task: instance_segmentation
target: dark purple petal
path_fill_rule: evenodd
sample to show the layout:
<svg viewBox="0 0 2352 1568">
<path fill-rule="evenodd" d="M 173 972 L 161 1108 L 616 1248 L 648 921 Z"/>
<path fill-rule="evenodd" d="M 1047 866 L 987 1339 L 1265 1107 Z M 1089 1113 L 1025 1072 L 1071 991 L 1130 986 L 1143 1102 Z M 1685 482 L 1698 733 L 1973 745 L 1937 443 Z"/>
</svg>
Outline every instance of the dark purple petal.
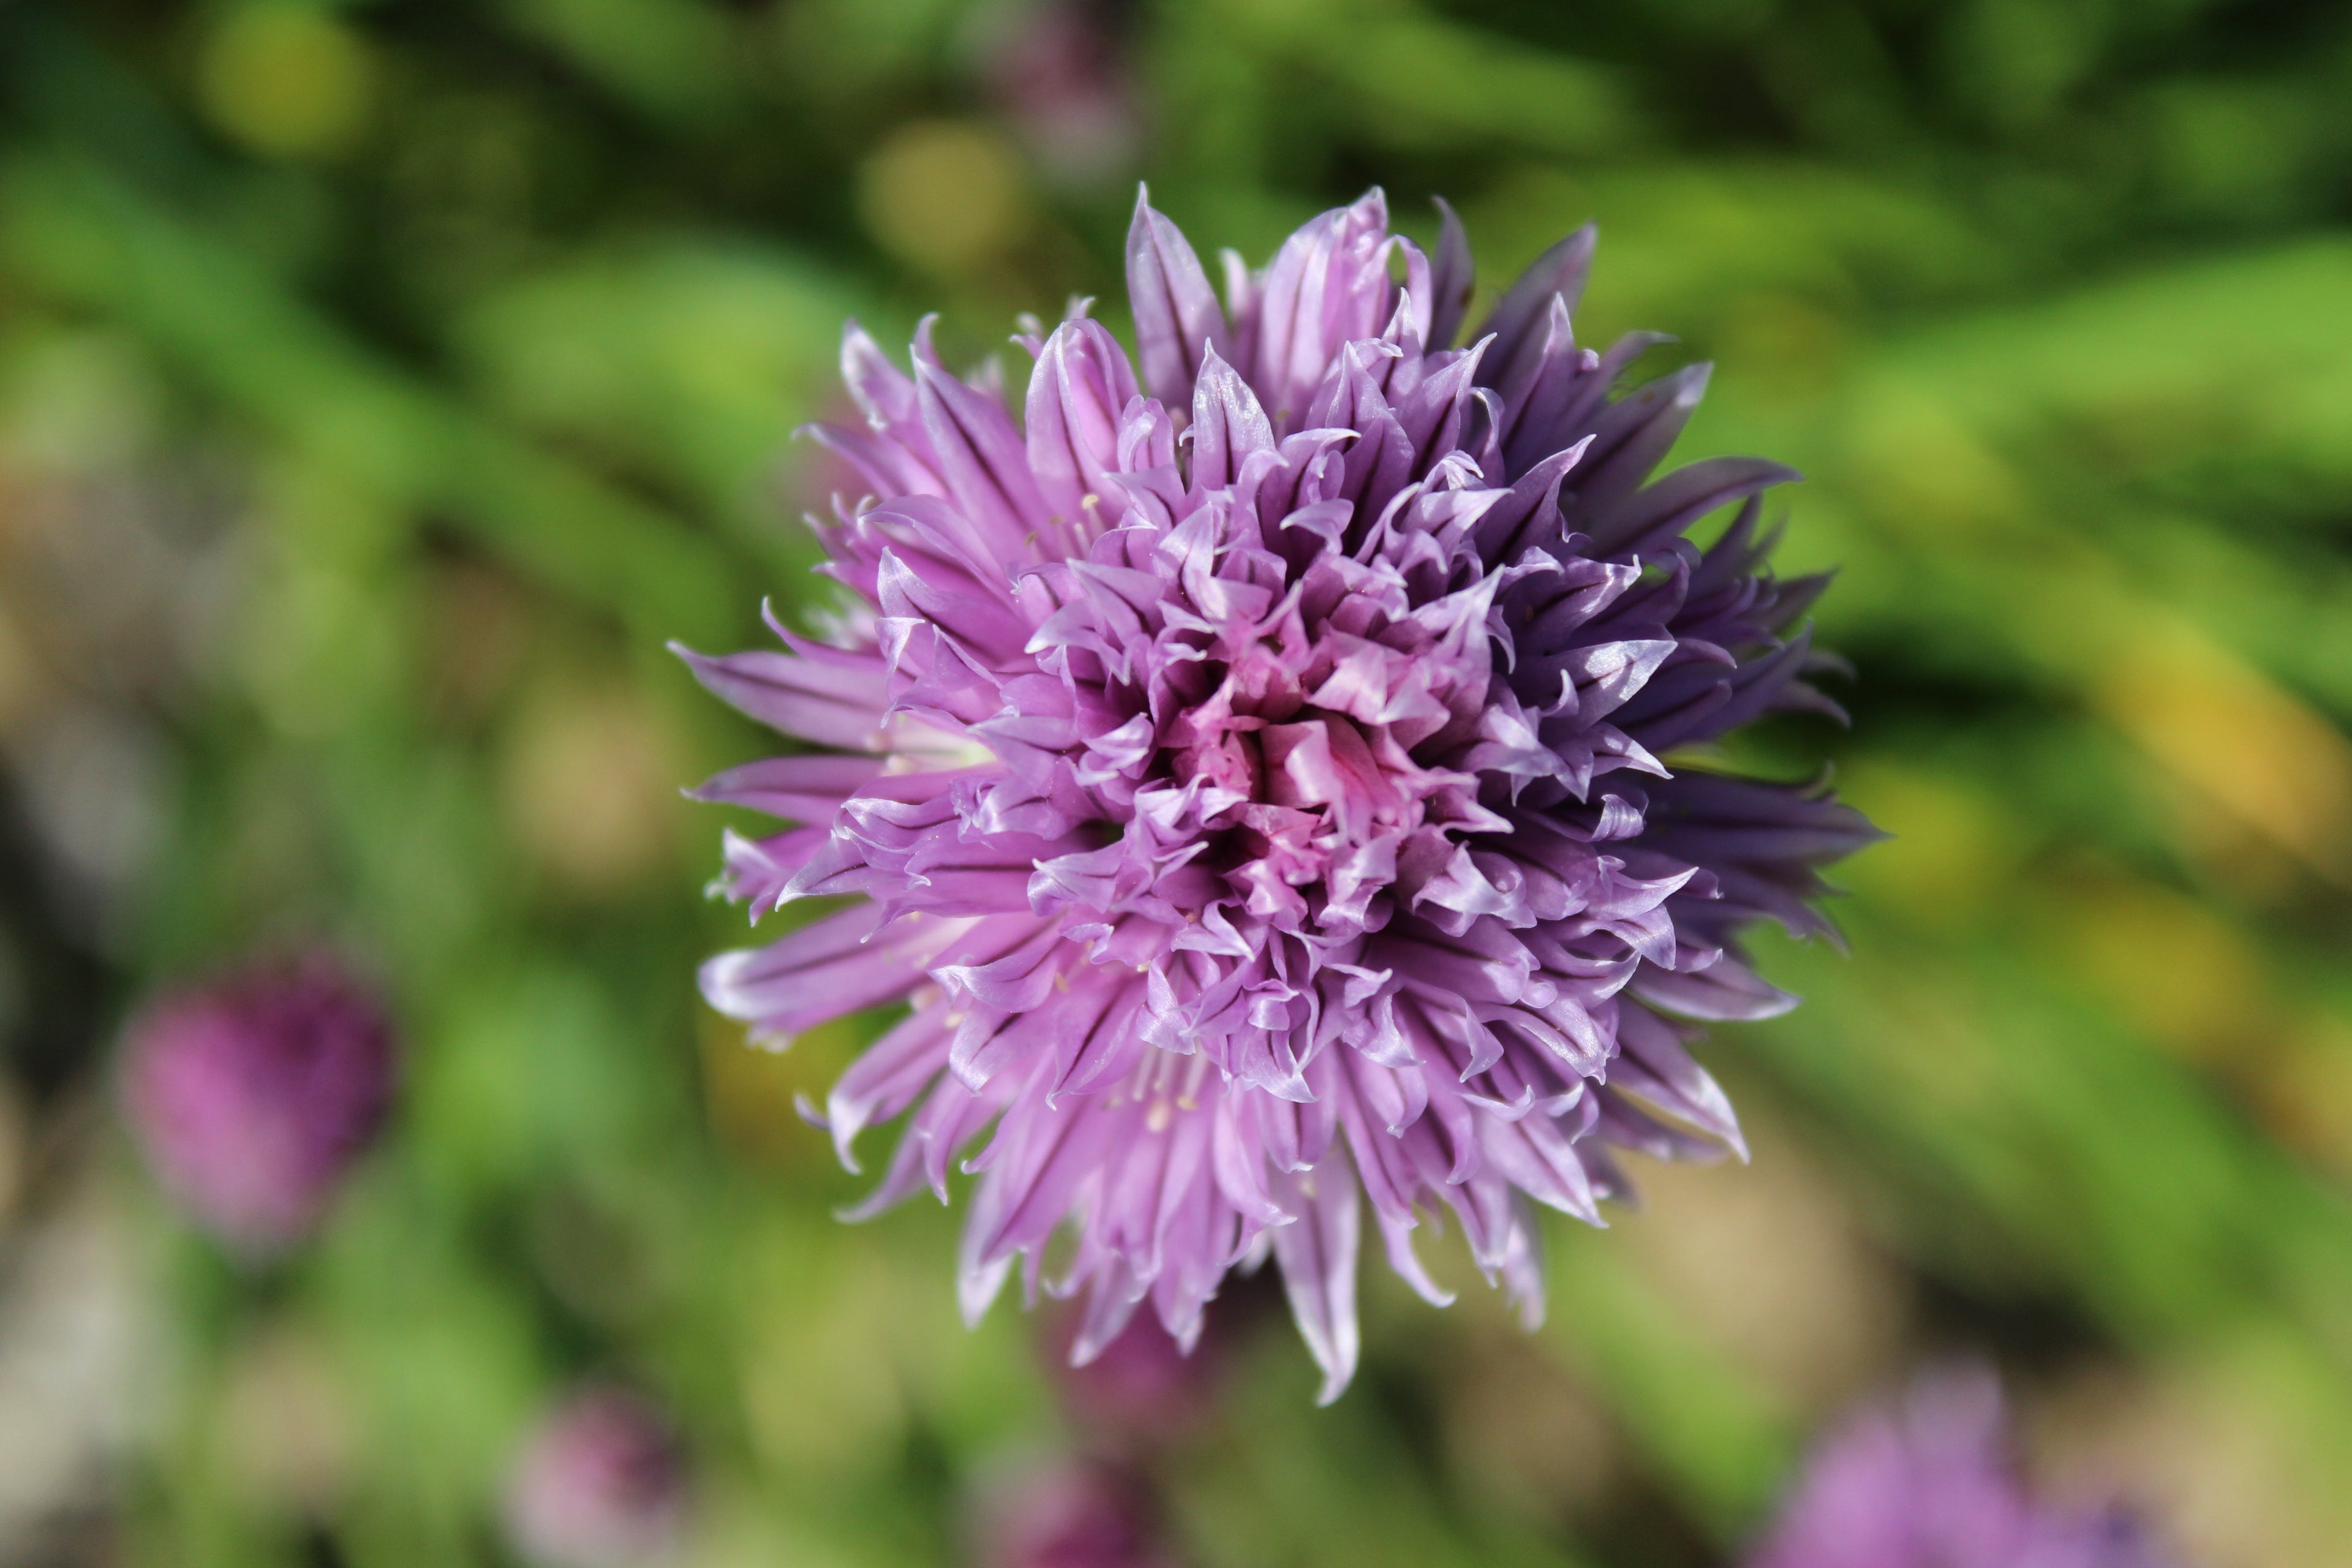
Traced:
<svg viewBox="0 0 2352 1568">
<path fill-rule="evenodd" d="M 1466 234 L 1452 206 L 1440 197 L 1434 201 L 1442 215 L 1441 233 L 1432 268 L 1433 308 L 1428 346 L 1433 351 L 1452 348 L 1475 289 L 1475 268 Z"/>
<path fill-rule="evenodd" d="M 1802 478 L 1795 469 L 1761 458 L 1728 457 L 1705 459 L 1683 467 L 1638 490 L 1630 499 L 1605 510 L 1597 499 L 1581 496 L 1581 525 L 1597 552 L 1610 555 L 1651 553 L 1678 539 L 1698 520 L 1774 485 L 1793 482 Z"/>
<path fill-rule="evenodd" d="M 1475 335 L 1496 338 L 1486 359 L 1486 384 L 1509 387 L 1543 347 L 1545 321 L 1556 298 L 1563 312 L 1572 313 L 1585 288 L 1597 243 L 1597 226 L 1588 224 L 1554 245 L 1533 262 L 1509 288 Z"/>
<path fill-rule="evenodd" d="M 1712 366 L 1699 363 L 1646 385 L 1608 408 L 1594 424 L 1592 443 L 1562 506 L 1570 528 L 1591 534 L 1596 524 L 1609 518 L 1624 499 L 1632 495 L 1675 442 L 1703 396 Z M 1616 553 L 1622 545 L 1594 537 L 1594 548 L 1601 553 Z"/>
</svg>

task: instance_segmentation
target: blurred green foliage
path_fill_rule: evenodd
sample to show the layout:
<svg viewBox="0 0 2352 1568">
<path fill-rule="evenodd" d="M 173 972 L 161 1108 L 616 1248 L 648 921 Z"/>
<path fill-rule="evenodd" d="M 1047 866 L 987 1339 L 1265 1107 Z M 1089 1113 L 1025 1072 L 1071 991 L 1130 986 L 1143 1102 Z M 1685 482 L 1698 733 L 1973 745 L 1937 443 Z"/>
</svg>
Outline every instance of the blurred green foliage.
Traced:
<svg viewBox="0 0 2352 1568">
<path fill-rule="evenodd" d="M 1200 1564 L 1720 1563 L 1755 1524 L 1812 1426 L 1924 1355 L 1976 1348 L 2011 1366 L 2058 1484 L 2124 1484 L 2212 1564 L 2341 1563 L 2352 1516 L 2352 11 L 2291 0 L 1675 0 L 1575 9 L 1520 0 L 1223 0 L 1080 8 L 1107 49 L 1078 89 L 1019 68 L 1021 37 L 1052 12 L 1012 0 L 14 0 L 0 27 L 0 533 L 111 485 L 215 520 L 236 584 L 202 657 L 152 687 L 0 637 L 0 730 L 71 699 L 127 704 L 168 742 L 169 831 L 101 952 L 121 994 L 267 941 L 330 933 L 392 978 L 414 1049 L 398 1129 L 311 1254 L 255 1279 L 184 1237 L 160 1250 L 172 1344 L 166 1419 L 126 1499 L 130 1560 L 193 1564 L 493 1563 L 506 1458 L 548 1392 L 586 1370 L 636 1379 L 683 1412 L 702 1482 L 696 1562 L 874 1564 L 956 1561 L 966 1495 L 1003 1456 L 1063 1441 L 1030 1322 L 1005 1310 L 968 1336 L 952 1314 L 950 1217 L 923 1206 L 856 1229 L 828 1217 L 857 1187 L 792 1112 L 857 1046 L 844 1029 L 763 1056 L 693 1000 L 691 967 L 740 928 L 698 897 L 720 824 L 673 789 L 761 749 L 661 649 L 748 643 L 761 596 L 808 604 L 813 548 L 791 518 L 833 481 L 785 433 L 827 408 L 839 319 L 902 339 L 924 310 L 967 362 L 1074 292 L 1114 300 L 1134 177 L 1199 240 L 1259 257 L 1306 215 L 1377 182 L 1425 237 L 1431 191 L 1458 204 L 1493 283 L 1588 216 L 1603 235 L 1582 336 L 1655 326 L 1719 367 L 1686 451 L 1755 450 L 1798 464 L 1783 566 L 1841 566 L 1821 634 L 1858 665 L 1851 733 L 1791 725 L 1744 748 L 1783 773 L 1828 747 L 1849 793 L 1898 837 L 1851 868 L 1851 956 L 1775 950 L 1767 967 L 1809 1005 L 1711 1048 L 1758 1132 L 1754 1169 L 1657 1173 L 1649 1207 L 1607 1232 L 1557 1235 L 1551 1323 L 1525 1340 L 1477 1288 L 1446 1315 L 1372 1284 L 1365 1379 L 1326 1413 L 1277 1315 L 1241 1292 L 1223 1422 L 1169 1462 L 1172 1526 Z"/>
</svg>

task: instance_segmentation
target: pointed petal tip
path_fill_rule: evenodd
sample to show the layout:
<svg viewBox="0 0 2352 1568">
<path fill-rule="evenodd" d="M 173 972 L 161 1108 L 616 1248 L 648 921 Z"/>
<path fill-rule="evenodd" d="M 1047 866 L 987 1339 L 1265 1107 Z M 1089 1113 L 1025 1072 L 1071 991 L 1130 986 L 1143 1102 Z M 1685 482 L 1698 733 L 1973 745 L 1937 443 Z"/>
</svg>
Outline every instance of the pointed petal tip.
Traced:
<svg viewBox="0 0 2352 1568">
<path fill-rule="evenodd" d="M 1014 1256 L 1008 1254 L 989 1262 L 970 1266 L 961 1271 L 958 1282 L 959 1305 L 967 1330 L 976 1330 L 1000 1293 L 1011 1271 Z"/>
<path fill-rule="evenodd" d="M 919 319 L 910 347 L 911 360 L 918 371 L 926 363 L 935 367 L 940 363 L 932 340 L 941 313 L 931 310 Z"/>
</svg>

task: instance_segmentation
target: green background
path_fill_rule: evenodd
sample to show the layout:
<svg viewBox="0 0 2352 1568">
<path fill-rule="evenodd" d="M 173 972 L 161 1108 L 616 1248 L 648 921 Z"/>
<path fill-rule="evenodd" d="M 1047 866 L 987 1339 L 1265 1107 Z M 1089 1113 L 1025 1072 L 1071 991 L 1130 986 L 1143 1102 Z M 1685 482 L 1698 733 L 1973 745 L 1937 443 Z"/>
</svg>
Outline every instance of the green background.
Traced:
<svg viewBox="0 0 2352 1568">
<path fill-rule="evenodd" d="M 1644 367 L 1718 363 L 1684 455 L 1750 450 L 1796 464 L 1783 568 L 1841 567 L 1820 636 L 1857 665 L 1851 731 L 1790 725 L 1742 748 L 1785 774 L 1828 750 L 1843 789 L 1896 837 L 1839 873 L 1851 954 L 1769 944 L 1766 973 L 1809 998 L 1789 1019 L 1719 1032 L 1708 1054 L 1752 1125 L 1753 1166 L 1640 1171 L 1647 1202 L 1605 1232 L 1554 1229 L 1550 1323 L 1527 1337 L 1480 1286 L 1438 1314 L 1368 1264 L 1366 1370 L 1331 1410 L 1261 1285 L 1224 1313 L 1219 1418 L 1160 1461 L 1170 1530 L 1185 1562 L 1221 1566 L 1729 1563 L 1821 1424 L 1941 1356 L 1990 1355 L 2011 1374 L 2032 1471 L 2057 1497 L 2135 1496 L 2210 1568 L 2342 1563 L 2352 1551 L 2352 8 L 2281 0 L 1661 0 L 1606 6 L 1266 0 L 1085 8 L 1107 48 L 1074 89 L 1034 63 L 1043 8 L 929 0 L 93 0 L 0 5 L 0 752 L 7 760 L 1 1171 L 14 1263 L 0 1301 L 0 1371 L 52 1295 L 113 1326 L 87 1400 L 34 1435 L 89 1462 L 19 1519 L 14 1562 L 378 1565 L 502 1562 L 494 1500 L 514 1446 L 547 1397 L 583 1373 L 634 1380 L 681 1413 L 698 1472 L 695 1563 L 921 1564 L 961 1560 L 976 1494 L 1068 1436 L 1029 1320 L 1005 1309 L 967 1335 L 951 1304 L 952 1215 L 922 1203 L 859 1228 L 829 1217 L 860 1189 L 794 1114 L 863 1037 L 845 1026 L 766 1056 L 694 999 L 691 967 L 742 929 L 702 895 L 723 819 L 675 790 L 764 747 L 661 649 L 748 646 L 761 597 L 806 604 L 814 550 L 793 518 L 835 481 L 787 431 L 830 410 L 839 320 L 899 343 L 931 309 L 952 363 L 1003 354 L 1014 315 L 1091 293 L 1120 325 L 1120 246 L 1137 177 L 1197 241 L 1263 259 L 1295 224 L 1375 182 L 1424 241 L 1447 195 L 1495 283 L 1587 217 L 1602 236 L 1580 335 L 1675 331 Z M 257 1276 L 174 1227 L 104 1117 L 110 1032 L 143 987 L 266 945 L 331 935 L 388 979 L 411 1048 L 399 1117 L 313 1248 Z"/>
</svg>

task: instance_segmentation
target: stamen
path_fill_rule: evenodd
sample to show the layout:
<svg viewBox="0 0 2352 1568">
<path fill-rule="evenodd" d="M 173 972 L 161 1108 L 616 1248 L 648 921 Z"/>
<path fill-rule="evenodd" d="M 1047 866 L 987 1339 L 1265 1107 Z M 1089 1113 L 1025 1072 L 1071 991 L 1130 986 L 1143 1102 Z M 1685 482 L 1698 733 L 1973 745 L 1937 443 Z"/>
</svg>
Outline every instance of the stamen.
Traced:
<svg viewBox="0 0 2352 1568">
<path fill-rule="evenodd" d="M 1189 1112 L 1199 1107 L 1199 1092 L 1210 1064 L 1206 1055 L 1196 1050 L 1187 1068 L 1183 1085 L 1177 1101 L 1180 1108 Z"/>
</svg>

